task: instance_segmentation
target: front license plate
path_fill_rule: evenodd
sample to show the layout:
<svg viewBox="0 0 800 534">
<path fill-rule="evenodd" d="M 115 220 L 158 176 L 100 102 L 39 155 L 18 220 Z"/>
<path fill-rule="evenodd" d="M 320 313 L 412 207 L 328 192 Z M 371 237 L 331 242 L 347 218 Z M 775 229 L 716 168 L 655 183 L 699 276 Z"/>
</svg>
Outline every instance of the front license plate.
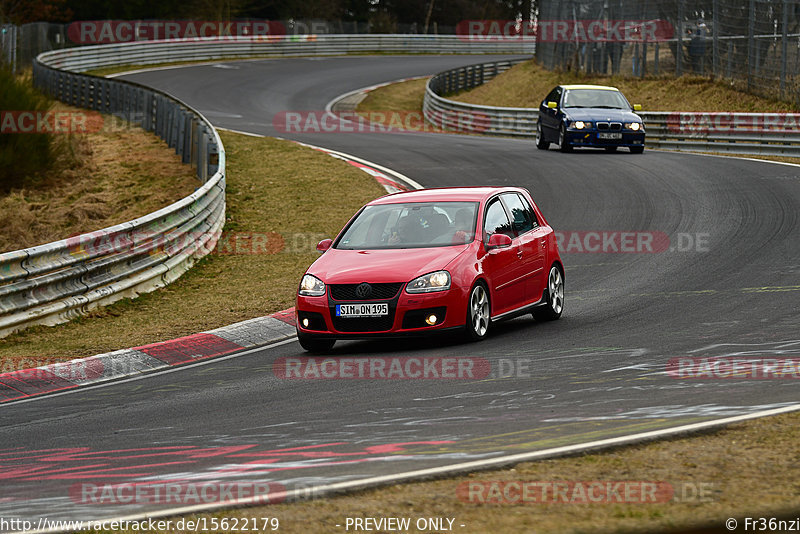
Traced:
<svg viewBox="0 0 800 534">
<path fill-rule="evenodd" d="M 385 316 L 389 314 L 388 303 L 376 303 L 372 304 L 342 304 L 336 305 L 336 316 L 345 318 L 352 317 L 376 317 Z"/>
<path fill-rule="evenodd" d="M 597 133 L 598 139 L 609 139 L 618 140 L 622 139 L 622 134 L 620 133 Z"/>
</svg>

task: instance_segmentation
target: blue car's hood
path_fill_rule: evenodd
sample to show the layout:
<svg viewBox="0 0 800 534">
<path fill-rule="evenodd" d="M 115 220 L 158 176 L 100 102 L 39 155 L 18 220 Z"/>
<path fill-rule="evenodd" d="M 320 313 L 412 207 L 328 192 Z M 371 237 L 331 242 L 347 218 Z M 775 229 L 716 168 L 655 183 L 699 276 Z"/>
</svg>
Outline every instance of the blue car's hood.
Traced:
<svg viewBox="0 0 800 534">
<path fill-rule="evenodd" d="M 565 117 L 571 121 L 580 120 L 596 122 L 597 121 L 639 122 L 643 121 L 639 116 L 631 111 L 617 109 L 595 108 L 565 108 L 564 113 Z"/>
</svg>

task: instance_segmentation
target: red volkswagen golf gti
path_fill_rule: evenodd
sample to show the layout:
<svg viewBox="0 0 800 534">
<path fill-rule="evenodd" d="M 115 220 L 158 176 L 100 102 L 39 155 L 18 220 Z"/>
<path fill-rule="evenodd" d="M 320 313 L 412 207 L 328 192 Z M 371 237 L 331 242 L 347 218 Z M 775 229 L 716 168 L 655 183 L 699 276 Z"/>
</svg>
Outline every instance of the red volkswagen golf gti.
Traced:
<svg viewBox="0 0 800 534">
<path fill-rule="evenodd" d="M 323 254 L 309 268 L 302 278 L 296 300 L 297 336 L 304 349 L 316 352 L 331 349 L 337 339 L 416 335 L 461 329 L 469 339 L 478 340 L 486 337 L 492 322 L 529 313 L 540 321 L 560 318 L 564 303 L 564 271 L 553 232 L 526 189 L 507 187 L 466 187 L 426 189 L 383 196 L 365 205 L 349 222 L 335 240 L 325 239 L 317 247 Z"/>
</svg>

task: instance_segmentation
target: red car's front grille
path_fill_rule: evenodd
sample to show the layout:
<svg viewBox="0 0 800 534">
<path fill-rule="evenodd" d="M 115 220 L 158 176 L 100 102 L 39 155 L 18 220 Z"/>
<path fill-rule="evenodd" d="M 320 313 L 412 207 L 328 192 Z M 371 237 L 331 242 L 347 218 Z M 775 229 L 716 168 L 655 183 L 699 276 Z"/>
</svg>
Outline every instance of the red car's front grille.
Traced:
<svg viewBox="0 0 800 534">
<path fill-rule="evenodd" d="M 373 284 L 367 284 L 371 287 L 365 296 L 359 295 L 358 288 L 363 284 L 334 284 L 330 286 L 332 299 L 340 301 L 361 301 L 384 300 L 390 300 L 396 295 L 403 284 L 401 283 L 377 283 Z"/>
</svg>

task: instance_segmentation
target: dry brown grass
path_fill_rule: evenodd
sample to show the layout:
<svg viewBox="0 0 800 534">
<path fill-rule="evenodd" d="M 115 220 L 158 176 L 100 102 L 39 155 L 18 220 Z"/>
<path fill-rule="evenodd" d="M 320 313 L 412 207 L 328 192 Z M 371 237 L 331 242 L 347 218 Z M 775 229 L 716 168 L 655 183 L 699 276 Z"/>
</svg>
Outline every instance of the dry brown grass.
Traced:
<svg viewBox="0 0 800 534">
<path fill-rule="evenodd" d="M 509 107 L 537 107 L 552 88 L 560 84 L 585 83 L 616 86 L 623 92 L 631 103 L 641 104 L 644 110 L 653 111 L 731 111 L 790 112 L 798 110 L 792 104 L 758 97 L 736 90 L 732 85 L 697 76 L 667 77 L 638 79 L 634 78 L 588 75 L 571 72 L 548 71 L 531 60 L 515 66 L 484 85 L 448 98 L 468 103 Z"/>
<path fill-rule="evenodd" d="M 56 139 L 62 145 L 59 160 L 53 171 L 38 180 L 35 188 L 13 190 L 0 199 L 0 252 L 25 248 L 124 222 L 157 210 L 192 193 L 200 184 L 190 167 L 181 163 L 180 158 L 154 134 L 106 118 L 106 123 L 116 125 L 105 131 Z M 54 109 L 80 111 L 59 103 Z"/>
</svg>

